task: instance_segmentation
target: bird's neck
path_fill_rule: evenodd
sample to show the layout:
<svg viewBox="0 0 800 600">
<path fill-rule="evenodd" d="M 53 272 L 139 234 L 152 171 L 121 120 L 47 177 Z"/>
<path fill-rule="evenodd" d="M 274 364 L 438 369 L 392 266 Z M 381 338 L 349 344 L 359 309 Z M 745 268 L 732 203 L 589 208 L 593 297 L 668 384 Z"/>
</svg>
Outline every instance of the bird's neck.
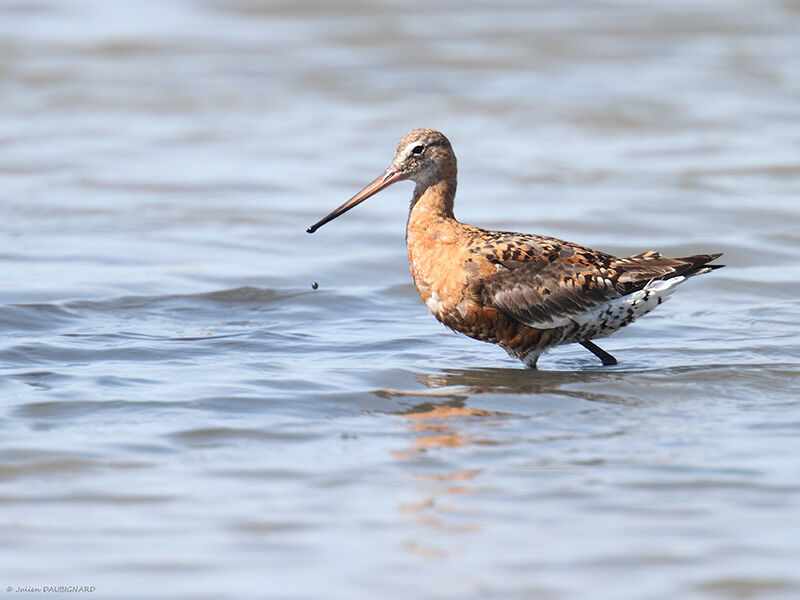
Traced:
<svg viewBox="0 0 800 600">
<path fill-rule="evenodd" d="M 409 228 L 414 222 L 423 221 L 454 220 L 453 208 L 456 189 L 456 178 L 454 176 L 449 178 L 443 178 L 433 183 L 417 183 L 411 202 L 409 220 Z"/>
<path fill-rule="evenodd" d="M 454 217 L 453 206 L 457 180 L 453 177 L 437 181 L 429 185 L 417 184 L 412 200 L 406 232 L 406 241 L 410 267 L 413 279 L 422 299 L 427 303 L 432 294 L 444 294 L 444 289 L 441 284 L 440 276 L 447 273 L 446 265 L 453 263 L 447 259 L 458 242 L 461 225 Z"/>
</svg>

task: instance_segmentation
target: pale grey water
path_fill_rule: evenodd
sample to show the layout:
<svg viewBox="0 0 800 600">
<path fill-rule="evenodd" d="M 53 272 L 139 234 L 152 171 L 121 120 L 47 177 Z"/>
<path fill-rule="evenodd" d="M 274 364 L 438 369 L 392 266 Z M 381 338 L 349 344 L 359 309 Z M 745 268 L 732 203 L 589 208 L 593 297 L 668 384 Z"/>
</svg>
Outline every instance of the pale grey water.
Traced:
<svg viewBox="0 0 800 600">
<path fill-rule="evenodd" d="M 18 597 L 167 598 L 800 598 L 800 342 L 800 5 L 795 1 L 689 3 L 351 2 L 57 2 L 0 2 L 0 567 L 0 585 Z M 684 284 L 667 304 L 603 344 L 621 363 L 605 370 L 581 347 L 560 348 L 540 361 L 540 372 L 525 371 L 499 349 L 451 334 L 430 317 L 410 283 L 402 237 L 411 186 L 399 184 L 312 236 L 303 230 L 386 168 L 400 134 L 417 126 L 437 127 L 450 136 L 460 160 L 459 218 L 479 225 L 554 235 L 620 254 L 656 249 L 672 254 L 723 250 L 727 268 Z M 16 592 L 16 587 L 95 585 L 91 594 Z"/>
</svg>

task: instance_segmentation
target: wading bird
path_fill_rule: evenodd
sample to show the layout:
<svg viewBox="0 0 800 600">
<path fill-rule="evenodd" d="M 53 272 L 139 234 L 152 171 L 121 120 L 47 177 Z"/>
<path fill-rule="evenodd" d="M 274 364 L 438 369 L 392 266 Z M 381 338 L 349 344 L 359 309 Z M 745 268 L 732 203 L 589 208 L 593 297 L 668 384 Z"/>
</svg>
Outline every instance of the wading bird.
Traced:
<svg viewBox="0 0 800 600">
<path fill-rule="evenodd" d="M 578 342 L 607 365 L 616 365 L 616 359 L 591 341 L 609 335 L 660 305 L 685 279 L 723 266 L 708 264 L 722 254 L 702 254 L 679 258 L 667 258 L 653 251 L 622 258 L 547 236 L 484 229 L 458 222 L 453 213 L 457 171 L 456 158 L 448 139 L 437 130 L 415 129 L 401 138 L 390 167 L 369 185 L 307 230 L 309 234 L 393 183 L 409 179 L 416 183 L 411 202 L 406 237 L 410 268 L 418 293 L 432 314 L 446 326 L 473 338 L 500 345 L 513 357 L 519 358 L 529 367 L 535 367 L 540 354 L 556 345 Z"/>
</svg>

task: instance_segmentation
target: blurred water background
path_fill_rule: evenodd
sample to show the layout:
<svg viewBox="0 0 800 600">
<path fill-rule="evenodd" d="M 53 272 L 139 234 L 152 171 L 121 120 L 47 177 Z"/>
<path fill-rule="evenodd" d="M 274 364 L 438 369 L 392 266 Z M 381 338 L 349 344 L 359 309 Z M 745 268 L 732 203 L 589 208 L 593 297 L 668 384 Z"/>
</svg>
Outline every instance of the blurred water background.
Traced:
<svg viewBox="0 0 800 600">
<path fill-rule="evenodd" d="M 793 0 L 686 2 L 421 1 L 3 0 L 0 11 L 0 586 L 30 599 L 54 594 L 16 591 L 20 587 L 89 585 L 97 591 L 69 597 L 196 599 L 255 598 L 502 598 L 687 599 L 800 597 L 800 341 L 800 2 Z M 621 364 L 607 369 L 581 347 L 562 347 L 541 359 L 539 372 L 527 371 L 495 347 L 454 335 L 432 319 L 413 289 L 406 262 L 403 231 L 412 185 L 399 184 L 309 237 L 303 230 L 387 167 L 399 136 L 415 127 L 437 127 L 449 136 L 461 162 L 457 217 L 477 225 L 553 235 L 621 255 L 656 249 L 668 254 L 723 251 L 727 268 L 686 283 L 664 307 L 602 344 Z"/>
</svg>

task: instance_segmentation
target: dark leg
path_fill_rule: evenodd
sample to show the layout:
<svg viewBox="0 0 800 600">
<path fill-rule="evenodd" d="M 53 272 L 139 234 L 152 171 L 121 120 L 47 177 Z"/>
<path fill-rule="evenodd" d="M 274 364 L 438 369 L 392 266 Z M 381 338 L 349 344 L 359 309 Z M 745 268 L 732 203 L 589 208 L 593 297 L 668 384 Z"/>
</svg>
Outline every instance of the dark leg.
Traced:
<svg viewBox="0 0 800 600">
<path fill-rule="evenodd" d="M 608 366 L 617 365 L 617 361 L 612 355 L 608 353 L 592 342 L 587 340 L 588 341 L 579 342 L 582 346 L 591 352 L 601 360 L 604 366 Z"/>
</svg>

